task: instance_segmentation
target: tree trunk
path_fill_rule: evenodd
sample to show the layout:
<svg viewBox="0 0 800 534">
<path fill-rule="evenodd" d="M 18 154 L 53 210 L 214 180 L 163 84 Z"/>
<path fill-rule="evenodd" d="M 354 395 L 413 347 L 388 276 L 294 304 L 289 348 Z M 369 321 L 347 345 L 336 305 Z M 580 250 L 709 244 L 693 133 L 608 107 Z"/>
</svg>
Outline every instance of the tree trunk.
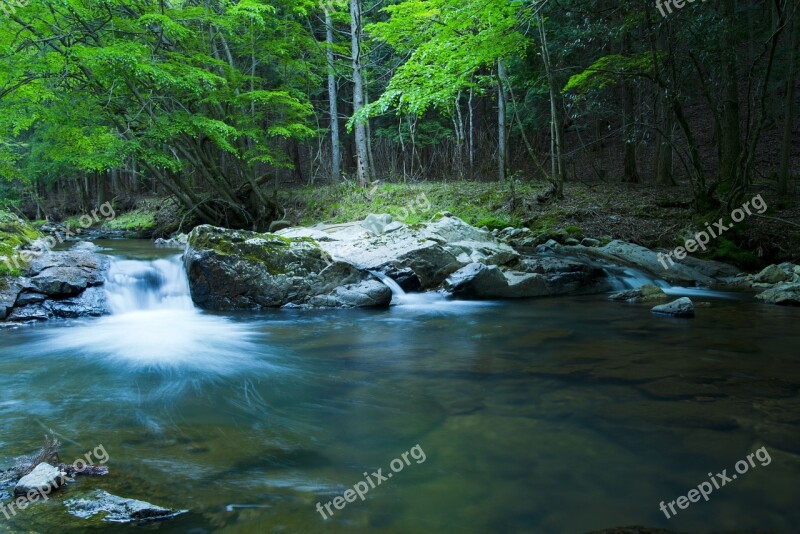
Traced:
<svg viewBox="0 0 800 534">
<path fill-rule="evenodd" d="M 338 116 L 338 95 L 336 82 L 333 45 L 334 45 L 334 36 L 333 23 L 330 9 L 326 6 L 324 6 L 327 35 L 326 39 L 327 49 L 328 88 L 330 119 L 331 137 L 331 153 L 332 157 L 331 174 L 331 181 L 336 184 L 341 178 L 341 159 L 340 134 Z"/>
<path fill-rule="evenodd" d="M 502 60 L 498 60 L 498 158 L 499 180 L 504 182 L 507 176 L 508 158 L 506 115 L 506 99 L 505 86 L 503 82 L 505 75 L 505 69 Z"/>
<path fill-rule="evenodd" d="M 564 175 L 563 168 L 563 146 L 562 142 L 558 101 L 558 93 L 556 89 L 554 77 L 552 71 L 547 38 L 544 26 L 544 19 L 539 15 L 539 33 L 541 44 L 542 58 L 549 89 L 551 122 L 550 126 L 551 136 L 551 182 L 553 183 L 555 196 L 557 198 L 563 198 Z"/>
<path fill-rule="evenodd" d="M 794 103 L 796 84 L 796 71 L 797 49 L 800 45 L 797 37 L 798 33 L 797 28 L 796 15 L 792 19 L 789 41 L 790 46 L 789 57 L 790 64 L 788 75 L 784 119 L 784 131 L 781 154 L 780 167 L 778 179 L 778 189 L 780 194 L 787 194 L 790 174 L 790 163 L 792 147 L 792 141 L 794 110 Z"/>
<path fill-rule="evenodd" d="M 474 88 L 471 87 L 468 105 L 469 107 L 469 176 L 470 180 L 474 180 L 475 174 L 475 130 L 474 121 L 475 113 L 473 105 L 474 93 Z"/>
<path fill-rule="evenodd" d="M 354 89 L 353 100 L 353 114 L 357 114 L 364 106 L 364 90 L 363 69 L 361 53 L 361 0 L 351 0 L 351 42 Z M 364 187 L 373 180 L 370 171 L 366 125 L 364 121 L 356 121 L 355 126 L 356 159 L 357 177 L 360 184 Z"/>
<path fill-rule="evenodd" d="M 671 186 L 677 185 L 674 178 L 674 116 L 670 108 L 665 95 L 659 95 L 657 104 L 658 124 L 660 131 L 658 136 L 659 142 L 657 150 L 656 163 L 655 182 L 660 185 Z"/>
<path fill-rule="evenodd" d="M 737 54 L 734 35 L 735 7 L 735 0 L 720 0 L 720 16 L 726 20 L 726 28 L 722 35 L 720 46 L 724 58 L 723 76 L 721 82 L 721 94 L 722 100 L 720 141 L 720 178 L 722 182 L 727 182 L 732 186 L 736 185 L 738 173 L 738 165 L 742 150 L 740 128 L 740 120 L 739 97 L 736 60 Z"/>
<path fill-rule="evenodd" d="M 624 160 L 623 181 L 629 183 L 639 183 L 639 177 L 636 158 L 636 150 L 637 144 L 635 139 L 636 135 L 634 125 L 634 118 L 635 98 L 633 86 L 629 78 L 626 77 L 623 82 L 623 126 Z M 631 37 L 630 32 L 626 32 L 623 41 L 623 55 L 627 55 L 631 49 Z"/>
</svg>

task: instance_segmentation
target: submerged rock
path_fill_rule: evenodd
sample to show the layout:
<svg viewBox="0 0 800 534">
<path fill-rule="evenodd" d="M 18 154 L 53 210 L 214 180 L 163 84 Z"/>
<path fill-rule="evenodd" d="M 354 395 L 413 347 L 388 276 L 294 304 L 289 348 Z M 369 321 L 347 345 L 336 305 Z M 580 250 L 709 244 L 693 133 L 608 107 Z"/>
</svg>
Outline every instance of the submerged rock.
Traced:
<svg viewBox="0 0 800 534">
<path fill-rule="evenodd" d="M 693 302 L 687 297 L 684 297 L 670 303 L 654 307 L 651 311 L 652 313 L 660 315 L 666 315 L 681 318 L 691 318 L 695 316 L 695 311 Z"/>
<path fill-rule="evenodd" d="M 26 495 L 32 492 L 48 494 L 53 490 L 59 487 L 64 481 L 63 473 L 57 468 L 45 462 L 38 464 L 29 474 L 22 477 L 17 483 L 14 490 L 15 495 Z"/>
<path fill-rule="evenodd" d="M 80 518 L 87 519 L 99 514 L 103 514 L 103 521 L 121 523 L 168 519 L 187 512 L 187 510 L 173 510 L 154 505 L 144 501 L 119 497 L 102 490 L 98 490 L 84 498 L 75 498 L 67 500 L 64 503 L 70 514 Z"/>
<path fill-rule="evenodd" d="M 782 283 L 771 288 L 756 296 L 756 300 L 769 304 L 793 306 L 800 306 L 800 283 Z"/>
<path fill-rule="evenodd" d="M 193 301 L 202 308 L 216 310 L 232 310 L 274 308 L 289 306 L 316 307 L 388 307 L 392 298 L 392 291 L 370 273 L 346 262 L 333 260 L 314 239 L 306 237 L 290 238 L 277 235 L 223 229 L 205 225 L 197 228 L 190 234 L 184 261 L 187 270 Z"/>
<path fill-rule="evenodd" d="M 641 287 L 613 294 L 609 296 L 609 300 L 618 302 L 637 303 L 645 303 L 665 300 L 669 297 L 662 289 L 654 285 L 645 285 Z"/>
</svg>

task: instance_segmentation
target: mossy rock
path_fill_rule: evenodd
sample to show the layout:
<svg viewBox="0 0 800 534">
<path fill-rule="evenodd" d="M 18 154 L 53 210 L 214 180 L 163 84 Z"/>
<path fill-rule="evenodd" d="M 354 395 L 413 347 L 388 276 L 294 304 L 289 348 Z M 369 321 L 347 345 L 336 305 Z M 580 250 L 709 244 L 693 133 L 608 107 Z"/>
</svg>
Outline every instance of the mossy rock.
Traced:
<svg viewBox="0 0 800 534">
<path fill-rule="evenodd" d="M 10 259 L 17 257 L 19 249 L 33 242 L 42 237 L 42 234 L 31 225 L 13 214 L 4 211 L 0 211 L 0 258 L 4 258 L 0 263 L 0 275 L 4 275 L 19 276 L 27 269 L 28 265 L 20 259 L 16 262 Z"/>
<path fill-rule="evenodd" d="M 221 255 L 231 255 L 264 265 L 270 275 L 286 274 L 291 264 L 293 268 L 300 267 L 309 272 L 315 271 L 332 262 L 331 258 L 321 249 L 317 241 L 309 237 L 287 238 L 275 234 L 226 230 L 205 225 L 196 228 L 189 234 L 188 245 L 195 250 L 210 250 Z M 311 257 L 313 265 L 301 265 Z"/>
</svg>

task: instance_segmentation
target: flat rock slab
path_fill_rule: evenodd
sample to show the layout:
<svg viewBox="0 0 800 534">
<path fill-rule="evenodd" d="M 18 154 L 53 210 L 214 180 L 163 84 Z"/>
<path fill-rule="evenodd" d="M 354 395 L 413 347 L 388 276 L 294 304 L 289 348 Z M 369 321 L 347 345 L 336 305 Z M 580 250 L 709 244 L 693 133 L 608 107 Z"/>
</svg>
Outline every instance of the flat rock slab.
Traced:
<svg viewBox="0 0 800 534">
<path fill-rule="evenodd" d="M 387 265 L 397 269 L 410 269 L 417 276 L 423 290 L 435 288 L 451 274 L 472 263 L 502 266 L 519 259 L 520 255 L 509 246 L 497 240 L 491 233 L 474 227 L 455 217 L 443 217 L 434 222 L 411 226 L 397 223 L 392 223 L 382 228 L 382 232 L 375 233 L 371 223 L 378 221 L 386 222 L 378 215 L 371 215 L 369 221 L 327 226 L 322 225 L 312 228 L 293 228 L 277 232 L 283 236 L 293 238 L 314 238 L 323 250 L 335 258 L 352 264 L 362 269 L 386 272 Z"/>
<path fill-rule="evenodd" d="M 98 490 L 83 498 L 75 498 L 67 500 L 64 503 L 70 514 L 83 519 L 88 519 L 102 513 L 104 522 L 125 523 L 168 519 L 187 512 L 187 510 L 176 510 L 160 507 L 144 501 L 120 497 L 109 493 L 103 490 Z"/>
</svg>

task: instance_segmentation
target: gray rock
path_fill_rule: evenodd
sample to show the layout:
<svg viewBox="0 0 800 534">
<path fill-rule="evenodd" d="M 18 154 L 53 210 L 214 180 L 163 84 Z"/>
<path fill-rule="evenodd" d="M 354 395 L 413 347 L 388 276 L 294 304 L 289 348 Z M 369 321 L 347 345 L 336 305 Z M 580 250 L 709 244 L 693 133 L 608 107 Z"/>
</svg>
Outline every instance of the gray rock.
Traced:
<svg viewBox="0 0 800 534">
<path fill-rule="evenodd" d="M 392 298 L 391 291 L 370 273 L 346 262 L 333 260 L 314 239 L 305 237 L 289 238 L 278 235 L 229 230 L 207 226 L 201 226 L 192 231 L 184 261 L 189 279 L 192 298 L 200 308 L 215 310 L 228 310 L 274 308 L 286 306 L 319 307 L 388 307 Z"/>
<path fill-rule="evenodd" d="M 48 493 L 54 489 L 58 488 L 64 481 L 62 472 L 57 468 L 45 462 L 36 466 L 31 472 L 20 479 L 17 483 L 14 490 L 15 495 L 25 495 L 31 492 Z"/>
<path fill-rule="evenodd" d="M 753 281 L 754 283 L 769 284 L 776 284 L 791 280 L 791 276 L 780 267 L 777 265 L 770 265 L 754 276 Z"/>
<path fill-rule="evenodd" d="M 571 237 L 564 239 L 564 244 L 568 246 L 577 246 L 581 244 L 581 242 L 577 239 Z"/>
<path fill-rule="evenodd" d="M 613 294 L 609 296 L 609 300 L 618 302 L 637 303 L 645 303 L 666 300 L 668 297 L 661 288 L 653 285 L 645 285 L 641 287 Z"/>
<path fill-rule="evenodd" d="M 25 292 L 20 293 L 16 301 L 16 306 L 26 306 L 30 304 L 35 304 L 43 302 L 47 299 L 47 295 L 40 293 L 28 291 L 23 291 Z"/>
<path fill-rule="evenodd" d="M 756 296 L 756 300 L 769 304 L 792 306 L 800 306 L 800 283 L 792 283 L 779 284 L 771 288 Z"/>
<path fill-rule="evenodd" d="M 449 276 L 444 284 L 444 288 L 447 293 L 455 297 L 466 298 L 495 298 L 508 294 L 509 282 L 497 266 L 489 266 L 478 263 L 471 263 Z"/>
<path fill-rule="evenodd" d="M 105 290 L 101 287 L 95 286 L 88 288 L 79 295 L 70 298 L 58 300 L 49 300 L 44 303 L 44 308 L 48 310 L 54 318 L 100 317 L 111 313 L 107 300 Z"/>
<path fill-rule="evenodd" d="M 392 279 L 406 292 L 411 292 L 420 290 L 422 286 L 418 277 L 414 271 L 407 267 L 399 267 L 396 265 L 390 263 L 380 267 L 376 270 Z"/>
<path fill-rule="evenodd" d="M 598 247 L 602 244 L 599 240 L 586 237 L 588 238 L 584 238 L 581 242 L 581 245 L 585 247 Z"/>
<path fill-rule="evenodd" d="M 503 266 L 518 260 L 520 255 L 509 246 L 498 241 L 491 233 L 471 226 L 455 217 L 445 216 L 434 222 L 411 226 L 394 222 L 380 234 L 365 229 L 361 222 L 328 226 L 321 225 L 314 228 L 294 228 L 279 232 L 278 235 L 291 238 L 313 238 L 323 250 L 338 260 L 344 261 L 364 270 L 379 270 L 386 265 L 392 265 L 398 269 L 409 269 L 415 273 L 423 289 L 437 288 L 451 274 L 471 263 Z"/>
<path fill-rule="evenodd" d="M 657 253 L 641 246 L 616 240 L 602 247 L 582 248 L 578 250 L 566 248 L 563 252 L 582 252 L 617 264 L 622 263 L 645 271 L 654 276 L 674 283 L 697 282 L 705 284 L 712 284 L 720 282 L 723 278 L 737 276 L 738 268 L 720 262 L 700 260 L 689 256 L 680 261 L 674 261 L 674 266 L 665 258 L 666 270 Z M 557 252 L 559 247 L 553 247 Z"/>
<path fill-rule="evenodd" d="M 363 228 L 375 235 L 379 235 L 384 233 L 387 231 L 387 227 L 391 225 L 393 221 L 392 215 L 387 214 L 382 214 L 378 215 L 374 214 L 369 214 L 361 224 Z"/>
<path fill-rule="evenodd" d="M 11 322 L 39 321 L 55 318 L 69 318 L 104 315 L 109 312 L 105 299 L 105 293 L 100 288 L 103 284 L 110 262 L 109 258 L 96 253 L 97 247 L 91 243 L 81 242 L 68 251 L 43 252 L 32 259 L 28 277 L 16 279 L 5 283 L 5 289 L 0 280 L 0 320 Z M 7 305 L 13 295 L 14 301 L 12 306 Z"/>
<path fill-rule="evenodd" d="M 187 512 L 184 510 L 169 509 L 154 505 L 144 501 L 119 497 L 102 490 L 97 490 L 86 497 L 68 499 L 64 503 L 71 515 L 84 519 L 91 518 L 101 513 L 105 522 L 125 523 L 154 520 L 162 520 L 171 518 Z"/>
<path fill-rule="evenodd" d="M 691 318 L 695 316 L 694 306 L 691 300 L 686 297 L 684 297 L 670 303 L 654 307 L 651 311 L 653 314 L 664 315 L 680 318 Z"/>
<path fill-rule="evenodd" d="M 17 279 L 0 278 L 0 321 L 5 320 L 11 312 L 17 301 L 21 291 L 21 286 Z"/>
<path fill-rule="evenodd" d="M 591 283 L 595 273 L 591 271 L 553 272 L 546 274 L 506 270 L 496 266 L 489 266 L 478 263 L 473 263 L 452 274 L 444 283 L 445 292 L 456 297 L 478 299 L 507 298 L 525 298 L 560 295 L 577 292 Z"/>
<path fill-rule="evenodd" d="M 188 237 L 187 234 L 179 234 L 169 239 L 159 238 L 154 241 L 154 245 L 158 248 L 168 248 L 181 250 L 185 249 L 187 242 Z"/>
<path fill-rule="evenodd" d="M 58 298 L 76 296 L 85 290 L 90 284 L 89 274 L 80 269 L 59 266 L 47 269 L 29 280 L 28 287 L 29 288 L 48 296 Z"/>
<path fill-rule="evenodd" d="M 45 321 L 53 318 L 52 314 L 43 306 L 43 302 L 38 304 L 32 304 L 20 307 L 15 307 L 6 319 L 8 323 L 37 321 Z"/>
<path fill-rule="evenodd" d="M 367 280 L 362 282 L 334 288 L 329 294 L 312 297 L 308 302 L 308 306 L 318 308 L 328 307 L 339 308 L 362 308 L 383 307 L 387 306 L 387 302 L 391 302 L 392 292 L 388 287 L 378 280 Z"/>
</svg>

